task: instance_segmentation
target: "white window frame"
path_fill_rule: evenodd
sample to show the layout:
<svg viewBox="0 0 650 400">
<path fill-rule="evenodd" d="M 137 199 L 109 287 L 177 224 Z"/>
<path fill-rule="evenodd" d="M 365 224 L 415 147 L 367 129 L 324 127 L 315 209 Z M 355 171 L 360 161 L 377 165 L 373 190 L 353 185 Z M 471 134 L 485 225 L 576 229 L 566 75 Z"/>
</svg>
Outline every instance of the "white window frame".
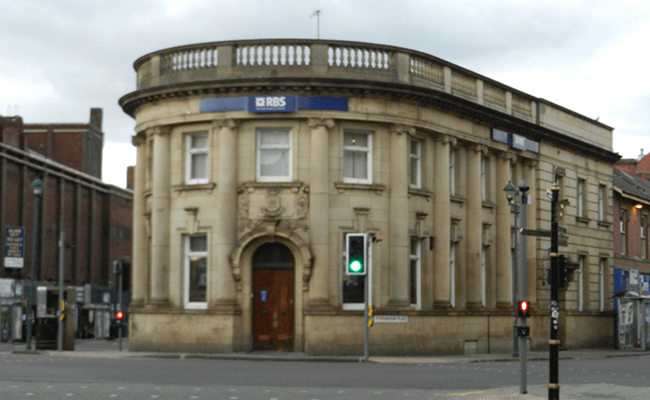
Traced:
<svg viewBox="0 0 650 400">
<path fill-rule="evenodd" d="M 582 255 L 578 255 L 578 264 L 579 262 L 577 282 L 578 283 L 577 294 L 577 305 L 578 311 L 584 311 L 584 277 L 585 279 L 584 269 L 586 256 Z"/>
<path fill-rule="evenodd" d="M 577 195 L 576 193 L 577 201 L 577 216 L 585 219 L 586 215 L 585 198 L 586 180 L 578 177 L 576 189 Z"/>
<path fill-rule="evenodd" d="M 488 250 L 488 246 L 482 246 L 481 257 L 480 275 L 481 285 L 481 304 L 485 307 L 487 303 L 487 266 Z"/>
<path fill-rule="evenodd" d="M 482 156 L 480 163 L 480 170 L 481 168 L 480 175 L 481 173 L 480 180 L 481 200 L 484 202 L 488 200 L 488 191 L 489 169 L 489 162 L 487 157 Z"/>
<path fill-rule="evenodd" d="M 291 182 L 293 178 L 292 176 L 293 168 L 293 133 L 291 128 L 281 127 L 266 127 L 264 128 L 257 128 L 256 133 L 256 142 L 257 146 L 256 155 L 256 174 L 258 182 Z M 279 150 L 288 150 L 288 165 L 287 167 L 288 175 L 284 176 L 280 175 L 276 176 L 262 176 L 261 167 L 262 152 L 266 150 Z M 288 137 L 288 144 L 266 145 L 261 145 L 261 138 L 264 133 L 271 131 L 283 131 L 287 133 Z"/>
<path fill-rule="evenodd" d="M 623 255 L 627 255 L 627 237 L 626 233 L 627 219 L 627 212 L 624 210 L 620 210 L 619 215 L 619 253 Z"/>
<path fill-rule="evenodd" d="M 450 305 L 452 308 L 456 308 L 456 291 L 455 287 L 456 279 L 456 255 L 457 245 L 455 242 L 451 242 L 450 246 L 449 261 L 449 275 L 450 281 L 449 279 L 450 288 L 449 293 L 450 291 Z"/>
<path fill-rule="evenodd" d="M 450 147 L 449 160 L 449 173 L 450 195 L 456 195 L 456 178 L 457 158 L 456 153 L 457 155 L 456 149 Z"/>
<path fill-rule="evenodd" d="M 200 234 L 190 235 L 183 235 L 184 247 L 183 253 L 184 255 L 183 259 L 184 279 L 184 307 L 187 309 L 207 309 L 207 284 L 209 281 L 209 269 L 208 260 L 209 262 L 208 254 L 209 246 L 208 235 L 204 233 Z M 190 257 L 202 257 L 206 259 L 206 302 L 190 302 Z M 201 236 L 206 237 L 206 251 L 196 252 L 190 251 L 190 238 Z"/>
<path fill-rule="evenodd" d="M 607 189 L 606 191 L 606 186 L 601 184 L 600 186 L 599 184 L 598 203 L 598 215 L 599 221 L 604 221 L 605 219 L 606 197 Z"/>
<path fill-rule="evenodd" d="M 210 168 L 210 160 L 209 156 L 210 138 L 207 131 L 201 131 L 197 132 L 185 133 L 186 164 L 185 173 L 185 182 L 190 185 L 195 184 L 204 184 L 209 182 Z M 206 155 L 206 166 L 205 177 L 192 178 L 192 168 L 195 155 Z M 206 147 L 198 148 L 192 148 L 192 139 L 197 136 L 206 137 Z"/>
<path fill-rule="evenodd" d="M 607 259 L 601 257 L 599 263 L 599 309 L 601 312 L 605 310 L 605 271 L 606 267 Z"/>
<path fill-rule="evenodd" d="M 372 136 L 372 132 L 348 130 L 343 132 L 343 153 L 342 160 L 343 182 L 348 183 L 371 184 L 373 180 L 372 175 L 372 162 L 373 154 L 372 150 L 373 146 Z M 356 152 L 362 152 L 366 153 L 367 160 L 367 174 L 366 178 L 345 177 L 345 159 L 347 151 Z M 368 137 L 367 143 L 367 147 L 353 146 L 345 146 L 345 137 L 350 134 L 365 135 Z"/>
<path fill-rule="evenodd" d="M 410 306 L 415 308 L 417 310 L 421 310 L 421 267 L 422 263 L 421 258 L 421 252 L 422 242 L 420 238 L 416 237 L 411 237 L 410 246 L 409 275 L 409 298 Z M 410 290 L 414 280 L 415 280 L 416 294 L 416 299 L 415 303 L 411 302 L 411 295 Z M 414 261 L 415 263 L 415 276 L 412 276 L 412 272 L 411 267 Z"/>
<path fill-rule="evenodd" d="M 640 218 L 640 243 L 641 241 L 640 255 L 642 259 L 648 259 L 647 250 L 647 228 L 648 218 L 646 214 L 641 214 Z"/>
<path fill-rule="evenodd" d="M 422 163 L 422 142 L 419 140 L 411 138 L 409 142 L 409 169 L 410 171 L 409 184 L 411 188 L 420 189 L 421 187 Z M 415 147 L 416 152 L 413 154 L 413 145 L 417 145 Z"/>
</svg>

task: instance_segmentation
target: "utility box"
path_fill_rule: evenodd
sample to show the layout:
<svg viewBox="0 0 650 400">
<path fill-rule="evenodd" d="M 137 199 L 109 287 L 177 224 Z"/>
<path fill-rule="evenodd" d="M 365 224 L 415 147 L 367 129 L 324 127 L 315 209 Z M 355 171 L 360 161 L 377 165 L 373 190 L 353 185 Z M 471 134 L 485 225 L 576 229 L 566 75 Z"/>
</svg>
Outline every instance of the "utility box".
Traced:
<svg viewBox="0 0 650 400">
<path fill-rule="evenodd" d="M 36 344 L 36 349 L 47 349 L 56 350 L 58 346 L 58 340 L 59 318 L 63 318 L 62 328 L 63 330 L 63 350 L 74 350 L 76 307 L 76 288 L 64 290 L 64 303 L 62 313 L 59 301 L 59 291 L 58 287 L 54 287 L 38 286 L 37 291 Z"/>
<path fill-rule="evenodd" d="M 612 296 L 619 301 L 617 317 L 617 339 L 618 349 L 636 347 L 647 351 L 650 347 L 650 311 L 650 296 L 642 295 L 632 291 L 623 291 Z"/>
</svg>

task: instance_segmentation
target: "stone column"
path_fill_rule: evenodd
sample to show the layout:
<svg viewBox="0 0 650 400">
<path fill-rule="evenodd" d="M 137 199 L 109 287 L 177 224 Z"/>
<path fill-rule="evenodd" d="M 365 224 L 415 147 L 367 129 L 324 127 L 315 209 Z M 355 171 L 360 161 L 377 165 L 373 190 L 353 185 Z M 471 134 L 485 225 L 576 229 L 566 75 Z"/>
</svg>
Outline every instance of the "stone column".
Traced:
<svg viewBox="0 0 650 400">
<path fill-rule="evenodd" d="M 467 184 L 466 188 L 467 198 L 466 225 L 467 243 L 467 254 L 465 270 L 466 284 L 465 288 L 466 294 L 467 306 L 471 308 L 481 307 L 482 297 L 480 264 L 481 266 L 482 238 L 482 208 L 481 179 L 481 157 L 488 151 L 482 146 L 476 145 L 470 147 L 467 153 Z"/>
<path fill-rule="evenodd" d="M 332 119 L 309 118 L 308 123 L 311 130 L 310 153 L 310 204 L 309 223 L 310 243 L 313 254 L 313 265 L 309 288 L 309 308 L 330 308 L 329 298 L 330 294 L 330 277 L 329 216 L 330 167 L 329 162 L 329 129 L 333 128 L 335 124 Z M 339 267 L 338 257 L 333 257 L 334 264 Z"/>
<path fill-rule="evenodd" d="M 169 306 L 169 264 L 170 210 L 170 129 L 166 127 L 154 127 L 153 132 L 154 141 L 153 148 L 152 216 L 151 272 L 150 289 L 150 304 L 156 306 Z"/>
<path fill-rule="evenodd" d="M 390 129 L 390 138 L 389 215 L 390 220 L 389 229 L 389 298 L 388 307 L 409 307 L 408 291 L 409 285 L 408 279 L 409 251 L 410 240 L 408 227 L 409 215 L 408 193 L 409 135 L 416 133 L 414 128 L 401 125 L 392 125 Z"/>
<path fill-rule="evenodd" d="M 237 208 L 238 162 L 238 122 L 232 119 L 217 121 L 213 126 L 213 132 L 218 129 L 218 178 L 216 192 L 216 198 L 219 221 L 214 227 L 215 237 L 215 254 L 212 260 L 216 261 L 211 274 L 211 281 L 210 308 L 233 309 L 237 306 L 235 281 L 232 272 L 229 256 L 237 244 L 237 219 L 238 213 Z"/>
<path fill-rule="evenodd" d="M 497 159 L 496 206 L 496 231 L 497 253 L 496 304 L 497 308 L 510 308 L 512 301 L 512 254 L 511 250 L 512 246 L 511 239 L 512 213 L 506 197 L 506 193 L 502 190 L 507 184 L 510 179 L 510 164 L 514 156 L 504 151 Z M 516 186 L 516 181 L 511 183 Z"/>
<path fill-rule="evenodd" d="M 132 296 L 131 307 L 141 307 L 146 303 L 147 297 L 148 278 L 147 273 L 148 258 L 147 247 L 147 234 L 146 223 L 144 215 L 146 211 L 146 201 L 144 195 L 147 161 L 147 153 L 146 136 L 143 132 L 132 137 L 132 145 L 136 147 L 137 155 L 134 177 L 133 212 L 133 230 L 132 263 Z"/>
<path fill-rule="evenodd" d="M 433 211 L 434 221 L 434 236 L 435 240 L 434 247 L 434 308 L 447 308 L 451 306 L 450 273 L 449 274 L 451 225 L 450 208 L 450 182 L 449 178 L 450 144 L 455 145 L 456 139 L 446 135 L 440 135 L 435 141 L 434 176 L 434 207 Z"/>
<path fill-rule="evenodd" d="M 531 203 L 527 207 L 526 223 L 527 229 L 538 229 L 537 222 L 537 204 L 538 200 L 536 182 L 536 174 L 537 160 L 529 160 L 522 166 L 523 170 L 522 173 L 527 185 L 529 188 L 528 194 L 531 199 Z M 527 268 L 527 296 L 530 301 L 534 303 L 537 301 L 536 278 L 537 280 L 537 264 L 536 260 L 537 252 L 537 238 L 533 236 L 526 236 L 527 244 L 526 250 Z"/>
</svg>

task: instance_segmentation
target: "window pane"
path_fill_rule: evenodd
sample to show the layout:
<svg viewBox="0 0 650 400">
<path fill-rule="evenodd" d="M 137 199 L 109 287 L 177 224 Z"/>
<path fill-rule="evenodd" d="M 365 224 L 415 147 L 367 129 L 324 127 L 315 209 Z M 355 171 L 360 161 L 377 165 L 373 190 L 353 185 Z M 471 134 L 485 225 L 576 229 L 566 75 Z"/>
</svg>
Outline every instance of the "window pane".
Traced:
<svg viewBox="0 0 650 400">
<path fill-rule="evenodd" d="M 289 176 L 289 150 L 285 149 L 265 149 L 260 151 L 260 172 L 261 176 L 269 177 L 274 176 L 280 176 L 285 177 Z"/>
<path fill-rule="evenodd" d="M 203 149 L 208 147 L 208 138 L 206 134 L 193 134 L 191 137 L 191 147 L 194 149 Z"/>
<path fill-rule="evenodd" d="M 208 158 L 207 154 L 203 153 L 201 154 L 194 154 L 190 157 L 192 157 L 191 173 L 191 179 L 207 178 L 207 166 Z"/>
<path fill-rule="evenodd" d="M 410 169 L 410 184 L 413 185 L 417 186 L 418 185 L 419 165 L 419 160 L 415 158 L 411 158 Z"/>
<path fill-rule="evenodd" d="M 281 145 L 285 146 L 289 145 L 289 131 L 285 130 L 260 130 L 260 145 L 265 146 L 274 146 Z"/>
<path fill-rule="evenodd" d="M 363 152 L 354 152 L 353 161 L 353 170 L 354 178 L 361 179 L 366 179 L 368 175 L 367 174 L 367 153 Z"/>
<path fill-rule="evenodd" d="M 206 302 L 206 286 L 207 282 L 206 267 L 206 257 L 190 257 L 189 299 L 190 302 Z"/>
<path fill-rule="evenodd" d="M 202 236 L 191 236 L 190 239 L 190 252 L 198 252 L 207 251 L 207 239 L 205 235 L 200 235 Z"/>
<path fill-rule="evenodd" d="M 416 157 L 419 156 L 419 145 L 420 143 L 418 141 L 412 140 L 410 144 L 410 151 L 411 155 L 416 156 Z"/>
<path fill-rule="evenodd" d="M 346 133 L 344 136 L 344 146 L 353 146 L 363 148 L 368 148 L 368 134 L 364 133 Z"/>
<path fill-rule="evenodd" d="M 410 289 L 409 287 L 410 304 L 417 304 L 417 268 L 418 260 L 411 260 L 410 263 Z"/>
<path fill-rule="evenodd" d="M 343 283 L 343 303 L 364 303 L 365 280 L 365 276 L 351 276 L 345 275 Z"/>
</svg>

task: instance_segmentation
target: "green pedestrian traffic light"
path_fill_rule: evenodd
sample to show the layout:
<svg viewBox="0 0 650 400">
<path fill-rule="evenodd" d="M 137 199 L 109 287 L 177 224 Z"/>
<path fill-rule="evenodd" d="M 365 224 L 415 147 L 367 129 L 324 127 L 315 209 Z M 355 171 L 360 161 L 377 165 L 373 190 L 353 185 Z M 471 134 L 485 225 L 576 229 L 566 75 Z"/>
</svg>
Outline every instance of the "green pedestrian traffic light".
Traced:
<svg viewBox="0 0 650 400">
<path fill-rule="evenodd" d="M 367 234 L 353 233 L 346 235 L 346 274 L 351 275 L 366 275 L 367 267 L 367 258 L 366 254 L 367 244 Z"/>
</svg>

